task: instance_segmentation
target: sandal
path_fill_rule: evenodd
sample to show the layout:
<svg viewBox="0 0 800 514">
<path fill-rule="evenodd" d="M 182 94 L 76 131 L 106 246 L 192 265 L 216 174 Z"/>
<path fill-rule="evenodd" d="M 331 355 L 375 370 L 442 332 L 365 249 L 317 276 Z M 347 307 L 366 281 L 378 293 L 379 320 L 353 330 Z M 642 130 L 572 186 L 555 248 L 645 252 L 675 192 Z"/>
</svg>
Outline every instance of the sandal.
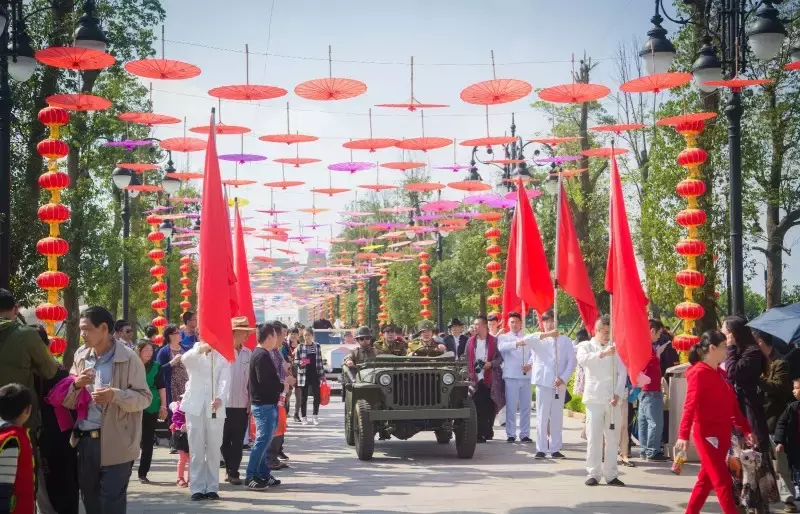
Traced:
<svg viewBox="0 0 800 514">
<path fill-rule="evenodd" d="M 637 465 L 633 462 L 629 460 L 623 460 L 625 459 L 619 461 L 622 466 L 633 468 L 637 467 L 635 466 Z"/>
<path fill-rule="evenodd" d="M 184 478 L 178 478 L 176 484 L 176 485 L 180 487 L 186 488 L 188 487 L 188 483 L 186 482 Z"/>
</svg>

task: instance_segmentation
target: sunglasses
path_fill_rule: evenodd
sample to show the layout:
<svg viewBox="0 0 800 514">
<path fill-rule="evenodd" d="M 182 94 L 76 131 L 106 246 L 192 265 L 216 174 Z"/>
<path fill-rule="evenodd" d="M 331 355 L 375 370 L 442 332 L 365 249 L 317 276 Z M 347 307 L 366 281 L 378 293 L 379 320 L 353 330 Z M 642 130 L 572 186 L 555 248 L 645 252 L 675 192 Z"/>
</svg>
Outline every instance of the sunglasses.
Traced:
<svg viewBox="0 0 800 514">
<path fill-rule="evenodd" d="M 369 340 L 372 338 L 368 337 L 359 337 L 355 339 L 359 341 L 364 340 Z"/>
</svg>

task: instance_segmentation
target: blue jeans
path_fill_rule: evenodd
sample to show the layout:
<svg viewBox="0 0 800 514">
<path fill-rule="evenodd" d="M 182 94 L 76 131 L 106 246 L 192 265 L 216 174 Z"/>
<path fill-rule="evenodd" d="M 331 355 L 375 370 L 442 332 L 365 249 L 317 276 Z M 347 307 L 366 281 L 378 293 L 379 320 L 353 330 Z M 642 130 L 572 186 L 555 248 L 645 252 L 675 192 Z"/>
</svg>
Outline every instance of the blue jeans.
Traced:
<svg viewBox="0 0 800 514">
<path fill-rule="evenodd" d="M 663 427 L 663 396 L 661 392 L 648 392 L 642 391 L 639 395 L 638 399 L 639 403 L 638 414 L 638 437 L 642 451 L 641 456 L 647 458 L 651 458 L 662 455 L 661 447 Z"/>
<path fill-rule="evenodd" d="M 252 412 L 256 425 L 256 439 L 250 453 L 246 474 L 246 479 L 257 478 L 264 480 L 268 479 L 270 475 L 268 463 L 265 458 L 265 455 L 277 424 L 277 409 L 276 405 L 252 405 Z"/>
</svg>

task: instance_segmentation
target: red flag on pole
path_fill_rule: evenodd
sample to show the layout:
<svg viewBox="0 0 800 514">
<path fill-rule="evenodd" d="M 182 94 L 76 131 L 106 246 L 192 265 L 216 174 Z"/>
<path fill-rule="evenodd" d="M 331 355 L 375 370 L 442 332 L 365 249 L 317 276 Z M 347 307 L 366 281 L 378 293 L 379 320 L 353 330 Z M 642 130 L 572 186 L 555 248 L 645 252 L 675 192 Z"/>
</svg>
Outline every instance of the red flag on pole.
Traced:
<svg viewBox="0 0 800 514">
<path fill-rule="evenodd" d="M 515 258 L 516 276 L 515 290 L 518 298 L 527 306 L 534 309 L 540 314 L 552 307 L 554 300 L 554 292 L 544 248 L 536 220 L 528 198 L 526 190 L 521 180 L 517 184 L 518 199 L 515 212 L 515 229 L 517 244 L 516 251 L 513 255 L 509 255 L 508 260 Z"/>
<path fill-rule="evenodd" d="M 244 240 L 243 226 L 238 206 L 238 201 L 235 204 L 235 225 L 234 229 L 235 235 L 234 257 L 236 280 L 235 286 L 237 295 L 238 313 L 239 316 L 244 316 L 248 319 L 250 326 L 255 326 L 256 321 L 254 312 L 247 260 L 246 250 Z M 249 349 L 254 349 L 257 343 L 254 331 L 243 344 Z"/>
<path fill-rule="evenodd" d="M 617 347 L 620 357 L 626 366 L 629 376 L 634 384 L 639 373 L 643 371 L 651 357 L 652 351 L 650 340 L 648 316 L 646 308 L 648 301 L 641 285 L 623 197 L 622 187 L 616 160 L 612 155 L 611 161 L 610 206 L 610 241 L 605 283 L 605 289 L 612 295 L 611 304 L 611 318 L 613 339 Z"/>
<path fill-rule="evenodd" d="M 520 312 L 522 307 L 522 302 L 516 294 L 516 259 L 512 258 L 517 252 L 516 221 L 516 216 L 512 220 L 509 239 L 509 244 L 507 253 L 506 268 L 504 277 L 503 296 L 503 325 L 506 325 L 509 312 Z"/>
<path fill-rule="evenodd" d="M 198 309 L 198 329 L 200 338 L 231 362 L 235 359 L 232 332 L 231 290 L 236 281 L 231 259 L 224 245 L 219 244 L 220 238 L 230 238 L 230 226 L 228 222 L 227 206 L 224 202 L 219 165 L 215 141 L 214 119 L 212 110 L 211 127 L 209 134 L 205 163 L 205 179 L 203 185 L 199 250 L 199 267 L 197 285 Z"/>
<path fill-rule="evenodd" d="M 229 260 L 232 264 L 232 269 L 234 269 L 235 264 L 232 239 L 232 233 L 228 206 L 229 202 L 228 194 L 226 189 L 223 189 L 223 196 L 225 208 L 225 217 L 226 223 L 229 228 L 227 232 L 227 237 L 225 238 L 226 250 Z M 235 282 L 230 285 L 229 297 L 231 313 L 235 316 L 239 314 L 238 291 Z"/>
<path fill-rule="evenodd" d="M 559 218 L 560 224 L 557 229 L 558 261 L 556 266 L 558 286 L 561 288 L 575 300 L 582 320 L 589 333 L 593 336 L 595 323 L 599 316 L 599 312 L 584 261 L 570 210 L 566 193 L 561 185 L 562 187 Z"/>
</svg>

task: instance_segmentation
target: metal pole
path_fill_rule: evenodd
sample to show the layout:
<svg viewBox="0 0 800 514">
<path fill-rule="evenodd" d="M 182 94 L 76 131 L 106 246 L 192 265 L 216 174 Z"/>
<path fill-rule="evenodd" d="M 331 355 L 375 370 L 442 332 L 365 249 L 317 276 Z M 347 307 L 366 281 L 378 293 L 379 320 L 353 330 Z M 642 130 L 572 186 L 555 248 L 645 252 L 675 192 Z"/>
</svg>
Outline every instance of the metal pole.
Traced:
<svg viewBox="0 0 800 514">
<path fill-rule="evenodd" d="M 733 92 L 725 110 L 728 121 L 728 136 L 730 168 L 729 172 L 730 202 L 731 282 L 731 295 L 732 299 L 731 312 L 735 315 L 744 315 L 744 286 L 743 263 L 742 228 L 742 177 L 741 148 L 741 120 L 743 112 L 740 92 Z"/>
<path fill-rule="evenodd" d="M 166 303 L 165 316 L 168 321 L 170 320 L 170 289 L 171 287 L 169 275 L 169 268 L 165 279 L 166 285 Z M 171 251 L 171 238 L 167 238 L 166 250 L 165 253 L 167 257 L 166 263 L 168 264 L 169 258 Z"/>
<path fill-rule="evenodd" d="M 123 208 L 122 212 L 123 228 L 123 244 L 124 244 L 122 260 L 122 319 L 129 320 L 129 285 L 128 276 L 129 272 L 128 267 L 128 251 L 127 246 L 130 230 L 130 203 L 129 192 L 126 188 L 123 192 Z"/>
<path fill-rule="evenodd" d="M 11 110 L 11 96 L 8 69 L 8 27 L 3 27 L 0 36 L 0 288 L 10 289 L 10 283 L 11 207 L 10 193 L 11 189 L 11 136 L 10 132 Z M 13 14 L 8 7 L 10 2 L 3 0 L 0 4 L 5 8 L 8 14 L 10 27 Z"/>
<path fill-rule="evenodd" d="M 556 219 L 555 240 L 554 263 L 554 293 L 553 316 L 554 324 L 556 331 L 558 328 L 558 274 L 559 252 L 559 238 L 558 236 L 560 227 L 561 217 L 562 183 L 562 175 L 560 171 L 558 173 L 558 191 L 556 197 Z M 559 336 L 554 337 L 554 356 L 555 378 L 559 378 L 558 369 L 559 371 L 558 340 Z M 555 399 L 559 399 L 559 395 L 558 388 L 555 388 Z"/>
</svg>

